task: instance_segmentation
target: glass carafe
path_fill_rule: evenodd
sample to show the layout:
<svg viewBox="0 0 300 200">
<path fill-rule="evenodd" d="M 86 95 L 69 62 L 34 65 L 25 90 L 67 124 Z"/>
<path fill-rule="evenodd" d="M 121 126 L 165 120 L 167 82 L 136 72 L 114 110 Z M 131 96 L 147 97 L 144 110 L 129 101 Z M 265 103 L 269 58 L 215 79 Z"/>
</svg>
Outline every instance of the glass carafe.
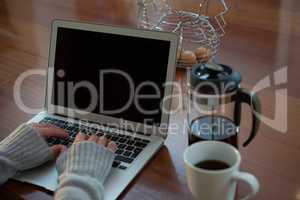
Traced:
<svg viewBox="0 0 300 200">
<path fill-rule="evenodd" d="M 228 66 L 212 63 L 205 64 L 199 64 L 193 67 L 188 74 L 188 111 L 187 115 L 189 138 L 189 144 L 204 140 L 216 140 L 226 142 L 238 148 L 238 141 L 239 127 L 241 119 L 241 104 L 246 103 L 251 106 L 252 114 L 252 128 L 249 139 L 243 144 L 245 146 L 250 143 L 257 133 L 260 121 L 259 119 L 260 109 L 260 105 L 259 100 L 255 94 L 251 94 L 240 87 L 241 77 L 239 73 Z"/>
</svg>

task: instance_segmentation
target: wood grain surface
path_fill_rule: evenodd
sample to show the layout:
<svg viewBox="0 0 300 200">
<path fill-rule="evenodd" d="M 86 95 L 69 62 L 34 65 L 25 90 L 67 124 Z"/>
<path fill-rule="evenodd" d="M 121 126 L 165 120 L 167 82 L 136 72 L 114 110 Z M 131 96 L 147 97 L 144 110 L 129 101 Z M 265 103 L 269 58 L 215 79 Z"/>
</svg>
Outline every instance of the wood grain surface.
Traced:
<svg viewBox="0 0 300 200">
<path fill-rule="evenodd" d="M 300 4 L 299 0 L 233 0 L 228 2 L 230 6 L 230 12 L 226 17 L 228 24 L 226 28 L 226 33 L 216 60 L 221 63 L 227 64 L 240 71 L 243 78 L 242 86 L 251 89 L 260 80 L 267 76 L 271 76 L 271 82 L 274 83 L 273 73 L 283 67 L 288 65 L 288 83 L 278 86 L 274 85 L 258 92 L 262 105 L 263 114 L 271 118 L 281 113 L 275 113 L 275 93 L 277 88 L 288 88 L 288 94 L 287 102 L 288 108 L 288 130 L 284 134 L 263 123 L 255 140 L 246 148 L 241 147 L 242 159 L 242 170 L 249 171 L 257 176 L 261 185 L 260 191 L 256 198 L 262 200 L 300 200 L 300 91 L 299 79 L 300 75 Z M 13 96 L 14 83 L 19 75 L 29 69 L 41 69 L 46 70 L 47 64 L 51 21 L 56 18 L 67 19 L 128 26 L 136 26 L 136 6 L 134 0 L 16 0 L 0 0 L 0 139 L 6 136 L 21 123 L 29 119 L 33 116 L 24 112 L 16 106 Z M 184 108 L 171 116 L 171 122 L 180 124 L 180 130 L 171 131 L 165 145 L 121 195 L 120 199 L 142 199 L 146 200 L 165 199 L 192 199 L 186 184 L 183 165 L 182 154 L 187 145 L 186 127 L 181 124 L 185 117 Z M 0 187 L 0 199 L 53 199 L 53 194 L 35 186 L 11 180 Z M 45 81 L 44 77 L 36 76 L 26 80 L 22 86 L 22 97 L 26 105 L 38 108 L 43 106 Z M 246 105 L 243 109 L 243 114 L 240 143 L 247 138 L 251 123 L 250 109 Z M 199 1 L 196 0 L 173 0 L 173 7 L 196 11 Z M 241 197 L 248 193 L 247 186 L 239 183 L 237 198 Z M 178 70 L 176 76 L 179 83 L 185 84 L 185 70 Z M 216 1 L 210 4 L 212 12 L 217 11 L 218 7 Z M 173 106 L 181 101 L 174 100 Z"/>
</svg>

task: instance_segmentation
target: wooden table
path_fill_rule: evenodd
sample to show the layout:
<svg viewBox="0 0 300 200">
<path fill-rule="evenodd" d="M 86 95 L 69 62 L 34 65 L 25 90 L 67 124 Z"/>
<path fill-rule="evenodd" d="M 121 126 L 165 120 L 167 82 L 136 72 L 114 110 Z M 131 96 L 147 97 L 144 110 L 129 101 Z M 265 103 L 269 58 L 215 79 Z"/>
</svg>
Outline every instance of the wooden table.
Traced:
<svg viewBox="0 0 300 200">
<path fill-rule="evenodd" d="M 278 86 L 272 86 L 258 92 L 262 102 L 263 114 L 271 119 L 274 115 L 275 90 L 279 88 L 288 88 L 288 119 L 287 132 L 283 134 L 275 130 L 263 123 L 255 140 L 246 148 L 240 148 L 243 158 L 241 169 L 255 174 L 259 178 L 261 189 L 256 199 L 300 200 L 300 98 L 299 70 L 300 58 L 300 5 L 299 0 L 237 0 L 230 2 L 231 12 L 225 17 L 229 23 L 216 61 L 230 65 L 241 72 L 243 76 L 243 86 L 250 89 L 260 80 L 269 75 L 273 82 L 272 73 L 284 66 L 288 66 L 288 83 Z M 51 20 L 55 18 L 71 19 L 113 24 L 134 26 L 136 22 L 136 8 L 134 0 L 66 0 L 62 1 L 46 0 L 0 0 L 0 133 L 2 139 L 6 136 L 20 123 L 29 119 L 33 116 L 25 113 L 16 106 L 13 97 L 13 90 L 14 82 L 21 73 L 29 69 L 46 69 L 47 65 L 50 27 Z M 192 199 L 186 184 L 183 166 L 182 153 L 187 144 L 187 140 L 185 127 L 181 126 L 180 130 L 171 131 L 165 146 L 149 163 L 120 197 L 126 199 Z M 21 199 L 52 199 L 52 194 L 42 189 L 15 181 L 9 181 L 0 188 L 1 199 Z M 43 77 L 32 77 L 24 82 L 22 86 L 22 96 L 26 104 L 41 107 L 43 103 L 45 81 Z M 244 141 L 250 128 L 250 119 L 249 108 L 244 107 L 240 141 Z M 174 6 L 192 10 L 197 10 L 197 1 L 190 0 L 186 1 L 174 0 Z M 183 110 L 171 116 L 171 122 L 182 124 L 184 117 Z M 239 184 L 238 197 L 245 195 L 248 190 L 245 185 Z M 177 70 L 177 81 L 184 83 L 184 70 Z M 212 10 L 218 9 L 217 4 L 211 3 Z"/>
</svg>

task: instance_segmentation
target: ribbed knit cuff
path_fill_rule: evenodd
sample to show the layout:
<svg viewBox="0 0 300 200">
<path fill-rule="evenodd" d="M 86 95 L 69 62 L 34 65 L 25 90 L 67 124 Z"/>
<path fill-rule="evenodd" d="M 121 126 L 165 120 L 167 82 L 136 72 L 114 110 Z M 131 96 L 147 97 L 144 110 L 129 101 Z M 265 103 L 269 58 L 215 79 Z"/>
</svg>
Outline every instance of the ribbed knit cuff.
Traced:
<svg viewBox="0 0 300 200">
<path fill-rule="evenodd" d="M 12 166 L 18 170 L 24 170 L 32 168 L 37 166 L 51 159 L 52 155 L 50 149 L 50 148 L 43 138 L 29 125 L 25 124 L 22 124 L 13 132 L 10 135 L 0 142 L 0 156 L 4 157 L 9 161 Z"/>
<path fill-rule="evenodd" d="M 106 148 L 93 142 L 85 141 L 83 142 L 75 143 L 65 152 L 58 158 L 57 162 L 57 166 L 58 174 L 66 176 L 73 174 L 85 176 L 89 176 L 96 179 L 102 183 L 104 182 L 108 175 L 111 169 L 114 158 L 114 153 Z"/>
<path fill-rule="evenodd" d="M 9 178 L 13 177 L 17 172 L 17 169 L 14 168 L 14 166 L 12 166 L 11 162 L 4 157 L 0 156 L 0 185 L 1 185 L 6 182 Z"/>
</svg>

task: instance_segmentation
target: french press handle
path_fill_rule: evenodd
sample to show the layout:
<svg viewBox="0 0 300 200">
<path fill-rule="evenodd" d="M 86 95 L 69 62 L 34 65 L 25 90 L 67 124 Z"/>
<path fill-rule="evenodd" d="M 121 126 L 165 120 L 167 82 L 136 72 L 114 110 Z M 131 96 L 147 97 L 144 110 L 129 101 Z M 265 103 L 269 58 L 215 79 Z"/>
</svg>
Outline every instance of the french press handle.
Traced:
<svg viewBox="0 0 300 200">
<path fill-rule="evenodd" d="M 254 93 L 249 92 L 241 88 L 237 91 L 236 98 L 234 113 L 234 117 L 235 123 L 238 127 L 240 125 L 241 119 L 242 103 L 246 103 L 247 104 L 251 107 L 252 115 L 252 127 L 249 138 L 243 143 L 244 148 L 246 146 L 253 140 L 257 133 L 259 128 L 260 122 L 261 106 L 260 101 L 256 94 Z"/>
</svg>

